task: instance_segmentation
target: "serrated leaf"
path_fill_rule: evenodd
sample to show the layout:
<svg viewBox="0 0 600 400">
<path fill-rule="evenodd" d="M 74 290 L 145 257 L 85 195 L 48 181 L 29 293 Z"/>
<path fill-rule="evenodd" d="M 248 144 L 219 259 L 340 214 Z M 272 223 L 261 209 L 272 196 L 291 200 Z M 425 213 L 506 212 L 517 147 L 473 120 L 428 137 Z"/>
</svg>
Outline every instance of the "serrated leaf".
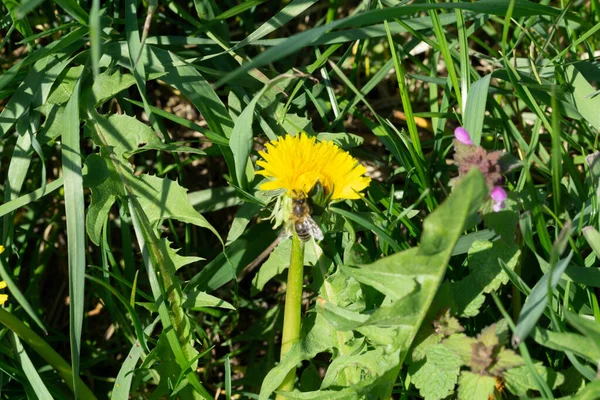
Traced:
<svg viewBox="0 0 600 400">
<path fill-rule="evenodd" d="M 519 396 L 526 396 L 528 391 L 538 389 L 535 379 L 531 374 L 528 366 L 518 366 L 520 367 L 512 368 L 504 372 L 503 377 L 507 389 L 513 394 Z M 563 374 L 558 373 L 551 369 L 543 366 L 543 364 L 538 362 L 533 364 L 537 372 L 547 383 L 553 389 L 565 382 L 565 378 Z"/>
<path fill-rule="evenodd" d="M 101 106 L 103 103 L 112 98 L 117 94 L 135 84 L 135 78 L 130 74 L 123 74 L 118 70 L 111 74 L 108 69 L 102 73 L 95 77 L 92 87 L 87 91 L 84 94 L 86 102 L 88 102 L 97 107 Z"/>
<path fill-rule="evenodd" d="M 498 240 L 494 242 L 476 240 L 469 250 L 468 262 L 470 274 L 462 280 L 452 284 L 455 300 L 457 304 L 459 314 L 464 315 L 473 316 L 477 314 L 479 308 L 483 303 L 485 298 L 481 294 L 489 293 L 498 289 L 509 281 L 508 275 L 502 268 L 498 260 L 502 260 L 506 264 L 509 269 L 513 270 L 517 263 L 520 251 L 517 245 L 513 243 L 507 245 L 504 241 Z"/>
<path fill-rule="evenodd" d="M 452 352 L 442 344 L 438 344 L 427 349 L 425 359 L 417 370 L 411 373 L 411 380 L 419 390 L 419 393 L 427 400 L 435 400 L 442 399 L 452 394 L 458 379 L 462 362 L 459 356 Z M 416 363 L 410 368 L 414 370 Z"/>
<path fill-rule="evenodd" d="M 500 376 L 505 370 L 523 365 L 524 363 L 523 358 L 512 350 L 508 349 L 502 348 L 496 357 L 496 361 L 493 366 L 489 369 L 489 373 L 495 376 Z"/>
<path fill-rule="evenodd" d="M 187 190 L 183 188 L 176 182 L 163 178 L 147 175 L 135 177 L 132 168 L 127 164 L 118 162 L 119 170 L 117 170 L 113 162 L 92 153 L 86 160 L 86 172 L 84 177 L 85 185 L 92 189 L 92 202 L 88 209 L 86 221 L 86 230 L 92 241 L 98 245 L 100 239 L 100 235 L 104 221 L 110 209 L 118 197 L 125 197 L 124 181 L 138 197 L 139 202 L 151 223 L 155 225 L 166 219 L 175 219 L 187 223 L 191 223 L 211 230 L 216 236 L 220 237 L 214 228 L 207 222 L 205 218 L 192 207 L 187 196 Z"/>
<path fill-rule="evenodd" d="M 92 137 L 95 143 L 104 147 L 108 146 L 111 150 L 116 155 L 119 162 L 124 162 L 123 157 L 124 154 L 135 150 L 144 145 L 150 145 L 159 146 L 163 143 L 150 127 L 133 117 L 123 114 L 116 114 L 108 117 L 97 115 L 94 120 L 95 124 L 90 127 Z M 99 131 L 95 129 L 99 127 Z"/>
<path fill-rule="evenodd" d="M 464 334 L 457 334 L 443 340 L 442 344 L 450 350 L 460 357 L 464 365 L 468 365 L 471 361 L 473 346 L 477 342 L 475 338 L 469 337 Z"/>
<path fill-rule="evenodd" d="M 267 400 L 270 396 L 279 386 L 289 371 L 303 360 L 312 359 L 318 354 L 334 348 L 338 343 L 336 337 L 337 333 L 329 323 L 319 314 L 312 314 L 303 320 L 301 337 L 290 349 L 283 357 L 278 365 L 269 371 L 261 386 L 259 400 Z"/>
<path fill-rule="evenodd" d="M 183 305 L 185 307 L 193 310 L 198 309 L 205 307 L 215 307 L 228 309 L 235 310 L 235 308 L 229 303 L 225 301 L 214 296 L 210 295 L 205 292 L 195 290 L 193 291 L 187 292 L 185 296 L 186 298 Z"/>
<path fill-rule="evenodd" d="M 462 400 L 477 400 L 488 399 L 494 392 L 496 383 L 495 378 L 472 373 L 468 371 L 463 371 L 459 380 L 458 397 Z"/>
<path fill-rule="evenodd" d="M 199 261 L 204 260 L 204 258 L 191 256 L 182 256 L 178 254 L 179 249 L 175 249 L 171 247 L 171 242 L 165 238 L 160 239 L 163 241 L 169 255 L 175 266 L 175 269 L 178 270 L 184 266 Z"/>
</svg>

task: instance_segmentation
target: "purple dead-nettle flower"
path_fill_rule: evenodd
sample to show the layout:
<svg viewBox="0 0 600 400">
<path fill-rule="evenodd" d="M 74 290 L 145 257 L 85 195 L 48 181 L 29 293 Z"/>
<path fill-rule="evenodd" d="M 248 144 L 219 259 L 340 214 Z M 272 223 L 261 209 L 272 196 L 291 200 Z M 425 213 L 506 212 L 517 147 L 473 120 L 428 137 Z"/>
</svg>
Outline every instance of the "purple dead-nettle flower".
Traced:
<svg viewBox="0 0 600 400">
<path fill-rule="evenodd" d="M 490 191 L 490 196 L 494 203 L 492 208 L 496 213 L 505 208 L 505 201 L 507 198 L 507 193 L 502 187 L 504 180 L 502 174 L 504 172 L 499 159 L 504 155 L 504 151 L 487 152 L 483 147 L 474 145 L 468 132 L 462 127 L 457 127 L 454 132 L 455 139 L 453 143 L 455 148 L 454 159 L 458 168 L 459 178 L 466 175 L 472 168 L 476 168 L 480 170 L 484 177 L 487 185 Z"/>
<path fill-rule="evenodd" d="M 505 203 L 504 203 L 507 198 L 507 194 L 505 190 L 500 186 L 495 186 L 492 190 L 490 194 L 491 197 L 494 202 L 493 207 L 494 212 L 498 212 L 505 208 Z"/>
<path fill-rule="evenodd" d="M 472 146 L 473 144 L 469 134 L 465 128 L 461 127 L 457 127 L 454 132 L 454 135 L 457 140 L 461 143 L 465 145 Z"/>
</svg>

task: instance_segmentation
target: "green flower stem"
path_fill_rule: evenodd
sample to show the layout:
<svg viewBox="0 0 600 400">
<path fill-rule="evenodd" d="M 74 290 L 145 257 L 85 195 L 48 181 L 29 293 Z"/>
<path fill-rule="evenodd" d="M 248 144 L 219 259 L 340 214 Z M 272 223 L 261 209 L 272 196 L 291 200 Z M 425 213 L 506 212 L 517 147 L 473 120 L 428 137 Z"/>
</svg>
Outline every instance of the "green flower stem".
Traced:
<svg viewBox="0 0 600 400">
<path fill-rule="evenodd" d="M 284 323 L 282 337 L 281 360 L 291 348 L 295 342 L 299 339 L 301 323 L 301 311 L 304 261 L 304 243 L 300 241 L 295 232 L 292 236 L 292 245 L 290 263 L 288 275 L 284 314 Z M 278 389 L 282 391 L 292 391 L 294 387 L 294 383 L 296 374 L 296 366 L 289 371 Z M 286 397 L 277 396 L 277 399 L 282 399 Z"/>
<path fill-rule="evenodd" d="M 66 385 L 74 392 L 73 381 L 73 376 L 71 367 L 55 350 L 30 328 L 19 319 L 4 309 L 0 307 L 0 322 L 17 335 L 56 370 L 64 380 Z M 77 377 L 78 395 L 79 399 L 88 400 L 97 400 L 92 392 L 79 377 Z"/>
</svg>

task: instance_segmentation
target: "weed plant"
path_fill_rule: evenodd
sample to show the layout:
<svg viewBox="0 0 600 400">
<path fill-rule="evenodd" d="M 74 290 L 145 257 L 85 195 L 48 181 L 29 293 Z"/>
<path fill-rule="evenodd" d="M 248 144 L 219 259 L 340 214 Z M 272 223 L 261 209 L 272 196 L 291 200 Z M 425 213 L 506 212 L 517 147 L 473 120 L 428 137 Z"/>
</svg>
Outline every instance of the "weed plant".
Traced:
<svg viewBox="0 0 600 400">
<path fill-rule="evenodd" d="M 0 396 L 5 399 L 401 399 L 600 398 L 600 267 L 600 154 L 597 150 L 600 126 L 599 56 L 600 4 L 596 1 L 479 0 L 475 2 L 295 0 L 80 1 L 2 0 L 0 11 L 1 276 L 5 303 L 0 309 Z M 324 238 L 299 243 L 292 228 L 285 236 L 290 193 L 260 190 L 272 178 L 258 173 L 267 143 L 303 134 L 319 143 L 332 142 L 363 165 L 371 184 L 333 202 L 311 199 L 313 216 Z M 297 292 L 297 331 L 281 354 L 285 291 Z M 282 172 L 299 160 L 292 154 L 282 161 Z M 324 185 L 321 195 L 325 200 L 335 188 Z M 290 261 L 298 279 L 287 281 Z"/>
</svg>

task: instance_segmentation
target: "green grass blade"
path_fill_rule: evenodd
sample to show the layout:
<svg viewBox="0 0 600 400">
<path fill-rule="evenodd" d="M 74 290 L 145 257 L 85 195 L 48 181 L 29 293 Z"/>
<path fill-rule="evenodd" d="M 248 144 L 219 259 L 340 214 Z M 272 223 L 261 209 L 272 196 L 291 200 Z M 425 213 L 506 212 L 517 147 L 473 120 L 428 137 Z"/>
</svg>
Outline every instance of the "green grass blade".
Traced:
<svg viewBox="0 0 600 400">
<path fill-rule="evenodd" d="M 81 24 L 86 25 L 89 20 L 89 16 L 85 10 L 81 7 L 77 1 L 73 0 L 55 0 L 56 4 L 58 5 Z"/>
<path fill-rule="evenodd" d="M 69 365 L 53 348 L 30 328 L 23 323 L 18 317 L 10 313 L 4 309 L 0 307 L 0 323 L 7 327 L 11 331 L 17 335 L 37 353 L 41 357 L 53 367 L 64 380 L 67 386 L 74 392 L 74 381 L 77 381 L 78 385 L 80 398 L 83 400 L 97 400 L 93 393 L 77 375 L 73 373 Z"/>
<path fill-rule="evenodd" d="M 535 327 L 539 319 L 543 313 L 548 303 L 548 286 L 555 288 L 563 273 L 569 264 L 573 253 L 571 252 L 567 257 L 557 262 L 555 268 L 544 275 L 533 288 L 522 309 L 512 339 L 514 344 L 519 344 L 528 337 L 530 333 Z"/>
<path fill-rule="evenodd" d="M 17 335 L 14 332 L 10 332 L 10 337 L 13 347 L 24 373 L 28 380 L 38 399 L 43 400 L 51 400 L 53 398 L 38 373 Z"/>
<path fill-rule="evenodd" d="M 71 352 L 73 371 L 73 383 L 75 390 L 75 398 L 79 394 L 77 378 L 79 374 L 82 328 L 83 326 L 85 274 L 86 260 L 85 214 L 80 143 L 79 95 L 82 78 L 80 77 L 75 86 L 71 97 L 66 107 L 64 115 L 64 122 L 65 130 L 62 136 L 62 154 L 64 185 L 65 211 L 67 227 L 68 263 L 69 270 L 70 322 L 70 330 Z"/>
<path fill-rule="evenodd" d="M 128 400 L 130 397 L 131 384 L 134 376 L 134 371 L 137 363 L 143 353 L 143 350 L 137 341 L 131 348 L 127 356 L 124 360 L 119 371 L 114 384 L 111 396 L 111 400 Z M 149 335 L 151 334 L 159 320 L 157 317 L 153 322 L 144 329 L 144 334 Z"/>
<path fill-rule="evenodd" d="M 38 200 L 44 196 L 62 187 L 63 183 L 63 177 L 60 177 L 51 183 L 32 192 L 9 201 L 4 203 L 0 205 L 0 217 L 12 212 L 33 202 Z"/>
<path fill-rule="evenodd" d="M 480 145 L 486 110 L 486 106 L 490 82 L 492 74 L 488 74 L 474 83 L 469 91 L 466 103 L 466 107 L 463 111 L 463 127 L 466 129 L 475 145 Z"/>
<path fill-rule="evenodd" d="M 367 229 L 373 232 L 383 240 L 389 244 L 394 250 L 396 252 L 402 251 L 403 248 L 386 232 L 382 229 L 373 224 L 372 222 L 365 218 L 359 215 L 352 212 L 335 207 L 330 207 L 331 211 L 341 215 L 349 220 L 353 221 L 357 223 Z"/>
</svg>

